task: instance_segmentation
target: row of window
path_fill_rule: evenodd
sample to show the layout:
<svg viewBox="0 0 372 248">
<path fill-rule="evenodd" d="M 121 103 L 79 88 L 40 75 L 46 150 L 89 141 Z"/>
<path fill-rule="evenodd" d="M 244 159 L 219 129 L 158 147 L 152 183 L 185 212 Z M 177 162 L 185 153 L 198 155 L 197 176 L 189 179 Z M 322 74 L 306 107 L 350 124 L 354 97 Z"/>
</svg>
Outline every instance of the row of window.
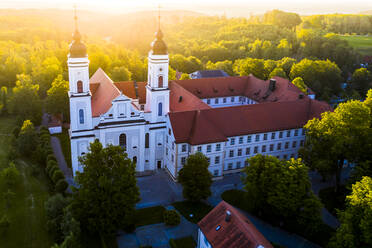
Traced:
<svg viewBox="0 0 372 248">
<path fill-rule="evenodd" d="M 261 136 L 263 141 L 269 140 L 269 136 L 270 138 L 270 140 L 279 139 L 283 138 L 284 136 L 288 138 L 291 137 L 292 137 L 292 131 L 293 131 L 293 136 L 296 137 L 299 135 L 299 129 L 294 129 L 296 130 L 292 130 L 283 131 L 268 133 L 252 135 L 237 137 L 239 138 L 230 138 L 229 140 L 229 144 L 231 145 L 240 144 L 244 144 L 244 143 L 246 139 L 246 143 L 251 143 L 254 137 L 254 141 L 257 142 L 261 141 Z M 304 135 L 304 129 L 302 129 L 302 135 Z"/>
<path fill-rule="evenodd" d="M 228 99 L 230 99 L 230 102 L 233 103 L 235 102 L 235 98 L 239 99 L 238 102 L 242 102 L 243 103 L 247 102 L 247 104 L 252 104 L 256 103 L 252 100 L 241 96 L 237 97 L 231 96 L 233 97 L 225 98 L 227 97 L 221 98 L 221 103 L 227 103 Z M 220 104 L 220 98 L 214 98 L 213 104 Z M 207 104 L 211 104 L 212 100 L 213 99 L 207 99 Z"/>
<path fill-rule="evenodd" d="M 121 135 L 120 133 L 119 140 L 119 146 L 121 146 L 121 147 L 126 149 L 127 143 L 127 139 L 126 134 L 122 133 Z M 149 140 L 150 136 L 149 138 L 149 133 L 146 133 L 145 136 L 145 148 L 149 148 L 149 142 L 150 144 Z"/>
<path fill-rule="evenodd" d="M 246 143 L 244 141 L 247 143 L 252 143 L 252 138 L 254 137 L 255 142 L 259 142 L 261 140 L 261 136 L 263 141 L 269 140 L 269 133 L 266 133 L 262 134 L 252 135 L 237 137 L 239 138 L 230 138 L 229 140 L 229 144 L 231 145 L 242 144 Z M 292 130 L 285 131 L 287 132 L 282 131 L 278 132 L 278 135 L 276 132 L 272 132 L 270 136 L 270 140 L 274 140 L 278 136 L 278 140 L 284 137 L 284 133 L 287 137 L 291 137 L 292 133 Z M 212 152 L 212 145 L 210 144 L 206 146 L 206 152 L 208 153 Z M 215 150 L 216 152 L 221 151 L 221 144 L 217 143 L 215 146 Z M 299 129 L 295 129 L 293 132 L 293 136 L 295 137 L 299 135 Z M 182 148 L 182 152 L 186 152 L 187 150 L 187 146 L 183 144 Z M 197 152 L 202 152 L 202 146 L 197 146 Z M 280 148 L 281 144 L 280 143 L 278 150 L 282 149 Z M 273 143 L 272 145 L 269 146 L 273 146 Z M 303 132 L 304 134 L 304 129 Z M 287 141 L 286 144 L 288 143 Z M 272 151 L 274 150 L 269 150 Z"/>
<path fill-rule="evenodd" d="M 269 146 L 265 145 L 262 145 L 261 148 L 261 152 L 264 153 L 268 151 L 273 152 L 276 148 L 276 151 L 278 151 L 282 150 L 282 143 L 277 143 L 275 149 L 275 144 L 270 144 Z M 253 147 L 253 154 L 257 154 L 259 151 L 260 146 L 257 146 Z M 246 149 L 245 147 L 245 155 L 250 155 L 251 153 L 251 147 L 247 147 Z M 235 156 L 243 156 L 243 149 L 237 149 L 237 155 Z M 298 141 L 292 141 L 291 148 L 297 148 L 298 143 L 296 142 Z M 235 150 L 229 150 L 229 157 L 234 157 L 235 155 Z M 290 142 L 285 142 L 284 145 L 284 149 L 289 149 L 290 147 Z M 300 146 L 303 146 L 304 144 L 304 140 L 301 140 L 300 142 Z"/>
<path fill-rule="evenodd" d="M 228 163 L 227 166 L 227 170 L 238 169 L 242 168 L 242 162 L 237 160 L 236 165 L 233 169 L 233 165 L 234 163 L 232 162 Z M 289 158 L 295 158 L 295 154 L 285 154 L 283 155 L 282 156 L 282 157 L 278 155 L 279 156 L 275 156 L 279 159 L 282 158 L 282 159 L 287 160 Z M 249 165 L 248 161 L 246 160 L 245 159 L 244 164 L 245 167 Z"/>
</svg>

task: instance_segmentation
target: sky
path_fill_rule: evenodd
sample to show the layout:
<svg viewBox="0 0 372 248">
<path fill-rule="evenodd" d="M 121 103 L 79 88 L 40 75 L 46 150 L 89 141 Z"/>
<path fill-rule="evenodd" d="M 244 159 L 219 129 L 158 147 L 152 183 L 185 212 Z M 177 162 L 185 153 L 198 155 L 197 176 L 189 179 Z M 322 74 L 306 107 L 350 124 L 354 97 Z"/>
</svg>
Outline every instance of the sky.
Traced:
<svg viewBox="0 0 372 248">
<path fill-rule="evenodd" d="M 146 10 L 156 10 L 159 4 L 163 10 L 190 10 L 212 15 L 220 15 L 225 14 L 229 17 L 238 16 L 248 16 L 251 14 L 260 14 L 273 9 L 278 9 L 286 11 L 296 12 L 302 14 L 345 13 L 357 13 L 368 10 L 372 10 L 372 0 L 312 0 L 310 1 L 300 0 L 229 0 L 165 0 L 0 0 L 0 8 L 47 8 L 70 9 L 76 4 L 78 9 L 96 11 L 100 11 L 118 14 Z"/>
</svg>

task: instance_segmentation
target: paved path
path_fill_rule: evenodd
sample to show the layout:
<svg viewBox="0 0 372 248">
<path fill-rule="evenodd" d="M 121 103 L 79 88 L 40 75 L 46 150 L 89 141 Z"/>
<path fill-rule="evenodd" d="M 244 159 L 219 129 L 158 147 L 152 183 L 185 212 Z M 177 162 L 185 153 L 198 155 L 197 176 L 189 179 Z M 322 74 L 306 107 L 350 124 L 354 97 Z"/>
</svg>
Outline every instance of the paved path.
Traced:
<svg viewBox="0 0 372 248">
<path fill-rule="evenodd" d="M 158 170 L 152 176 L 137 177 L 137 185 L 140 190 L 140 196 L 141 200 L 136 206 L 136 208 L 142 208 L 154 206 L 159 205 L 167 206 L 176 201 L 183 201 L 182 189 L 181 185 L 173 181 L 167 173 L 163 170 Z"/>
<path fill-rule="evenodd" d="M 198 228 L 197 225 L 192 223 L 188 221 L 181 215 L 181 223 L 177 226 L 173 227 L 167 226 L 163 223 L 156 224 L 144 226 L 137 228 L 134 233 L 127 234 L 122 231 L 117 239 L 118 245 L 119 248 L 136 248 L 142 246 L 150 246 L 159 248 L 162 247 L 166 248 L 170 247 L 169 244 L 169 239 L 176 239 L 181 238 L 187 236 L 193 236 L 194 240 L 197 240 L 197 232 Z M 166 208 L 168 209 L 172 208 L 171 206 Z"/>
<path fill-rule="evenodd" d="M 71 169 L 68 167 L 63 154 L 61 146 L 60 141 L 57 137 L 53 136 L 51 136 L 51 146 L 53 150 L 55 156 L 57 160 L 59 166 L 61 170 L 64 174 L 67 182 L 68 182 L 69 185 L 74 185 L 74 182 Z"/>
</svg>

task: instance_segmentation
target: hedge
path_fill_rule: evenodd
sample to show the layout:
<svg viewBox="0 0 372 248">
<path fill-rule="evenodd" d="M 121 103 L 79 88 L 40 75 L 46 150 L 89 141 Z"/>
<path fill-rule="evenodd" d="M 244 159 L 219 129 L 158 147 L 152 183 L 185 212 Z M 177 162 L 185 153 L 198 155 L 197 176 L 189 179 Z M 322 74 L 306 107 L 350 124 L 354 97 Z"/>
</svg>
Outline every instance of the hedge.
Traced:
<svg viewBox="0 0 372 248">
<path fill-rule="evenodd" d="M 65 178 L 63 172 L 60 170 L 55 170 L 51 179 L 52 179 L 53 182 L 56 183 L 61 179 L 64 179 Z"/>
<path fill-rule="evenodd" d="M 64 193 L 68 187 L 68 184 L 65 179 L 60 179 L 56 184 L 55 188 L 57 192 L 62 193 Z"/>
<path fill-rule="evenodd" d="M 57 160 L 55 156 L 51 154 L 47 155 L 47 162 L 50 162 L 48 161 L 53 160 L 57 162 Z"/>
</svg>

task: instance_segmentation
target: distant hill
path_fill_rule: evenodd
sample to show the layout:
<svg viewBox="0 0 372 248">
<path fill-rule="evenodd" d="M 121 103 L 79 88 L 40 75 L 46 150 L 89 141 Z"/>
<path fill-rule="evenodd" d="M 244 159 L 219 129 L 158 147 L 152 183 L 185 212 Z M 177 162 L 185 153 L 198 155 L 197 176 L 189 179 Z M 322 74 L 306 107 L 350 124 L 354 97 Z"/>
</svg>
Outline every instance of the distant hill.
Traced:
<svg viewBox="0 0 372 248">
<path fill-rule="evenodd" d="M 158 23 L 158 11 L 142 11 L 123 14 L 118 15 L 101 12 L 85 11 L 78 11 L 78 23 L 79 29 L 85 40 L 97 38 L 114 41 L 118 43 L 127 45 L 130 48 L 141 47 L 145 47 L 146 51 L 140 51 L 143 53 L 148 51 L 148 46 L 154 37 L 154 33 L 157 29 Z M 36 29 L 40 30 L 43 29 L 49 32 L 54 30 L 59 33 L 60 40 L 70 42 L 74 25 L 73 10 L 49 9 L 0 9 L 0 40 L 2 31 L 7 32 L 11 29 L 20 32 L 25 32 Z M 185 18 L 192 17 L 206 16 L 207 15 L 191 11 L 176 10 L 174 11 L 161 11 L 161 23 L 163 31 L 166 31 L 168 26 L 182 22 Z M 40 37 L 46 39 L 49 36 Z M 141 42 L 143 46 L 139 46 Z"/>
<path fill-rule="evenodd" d="M 366 10 L 368 11 L 363 11 L 359 13 L 361 14 L 368 15 L 372 15 L 372 10 Z"/>
</svg>

